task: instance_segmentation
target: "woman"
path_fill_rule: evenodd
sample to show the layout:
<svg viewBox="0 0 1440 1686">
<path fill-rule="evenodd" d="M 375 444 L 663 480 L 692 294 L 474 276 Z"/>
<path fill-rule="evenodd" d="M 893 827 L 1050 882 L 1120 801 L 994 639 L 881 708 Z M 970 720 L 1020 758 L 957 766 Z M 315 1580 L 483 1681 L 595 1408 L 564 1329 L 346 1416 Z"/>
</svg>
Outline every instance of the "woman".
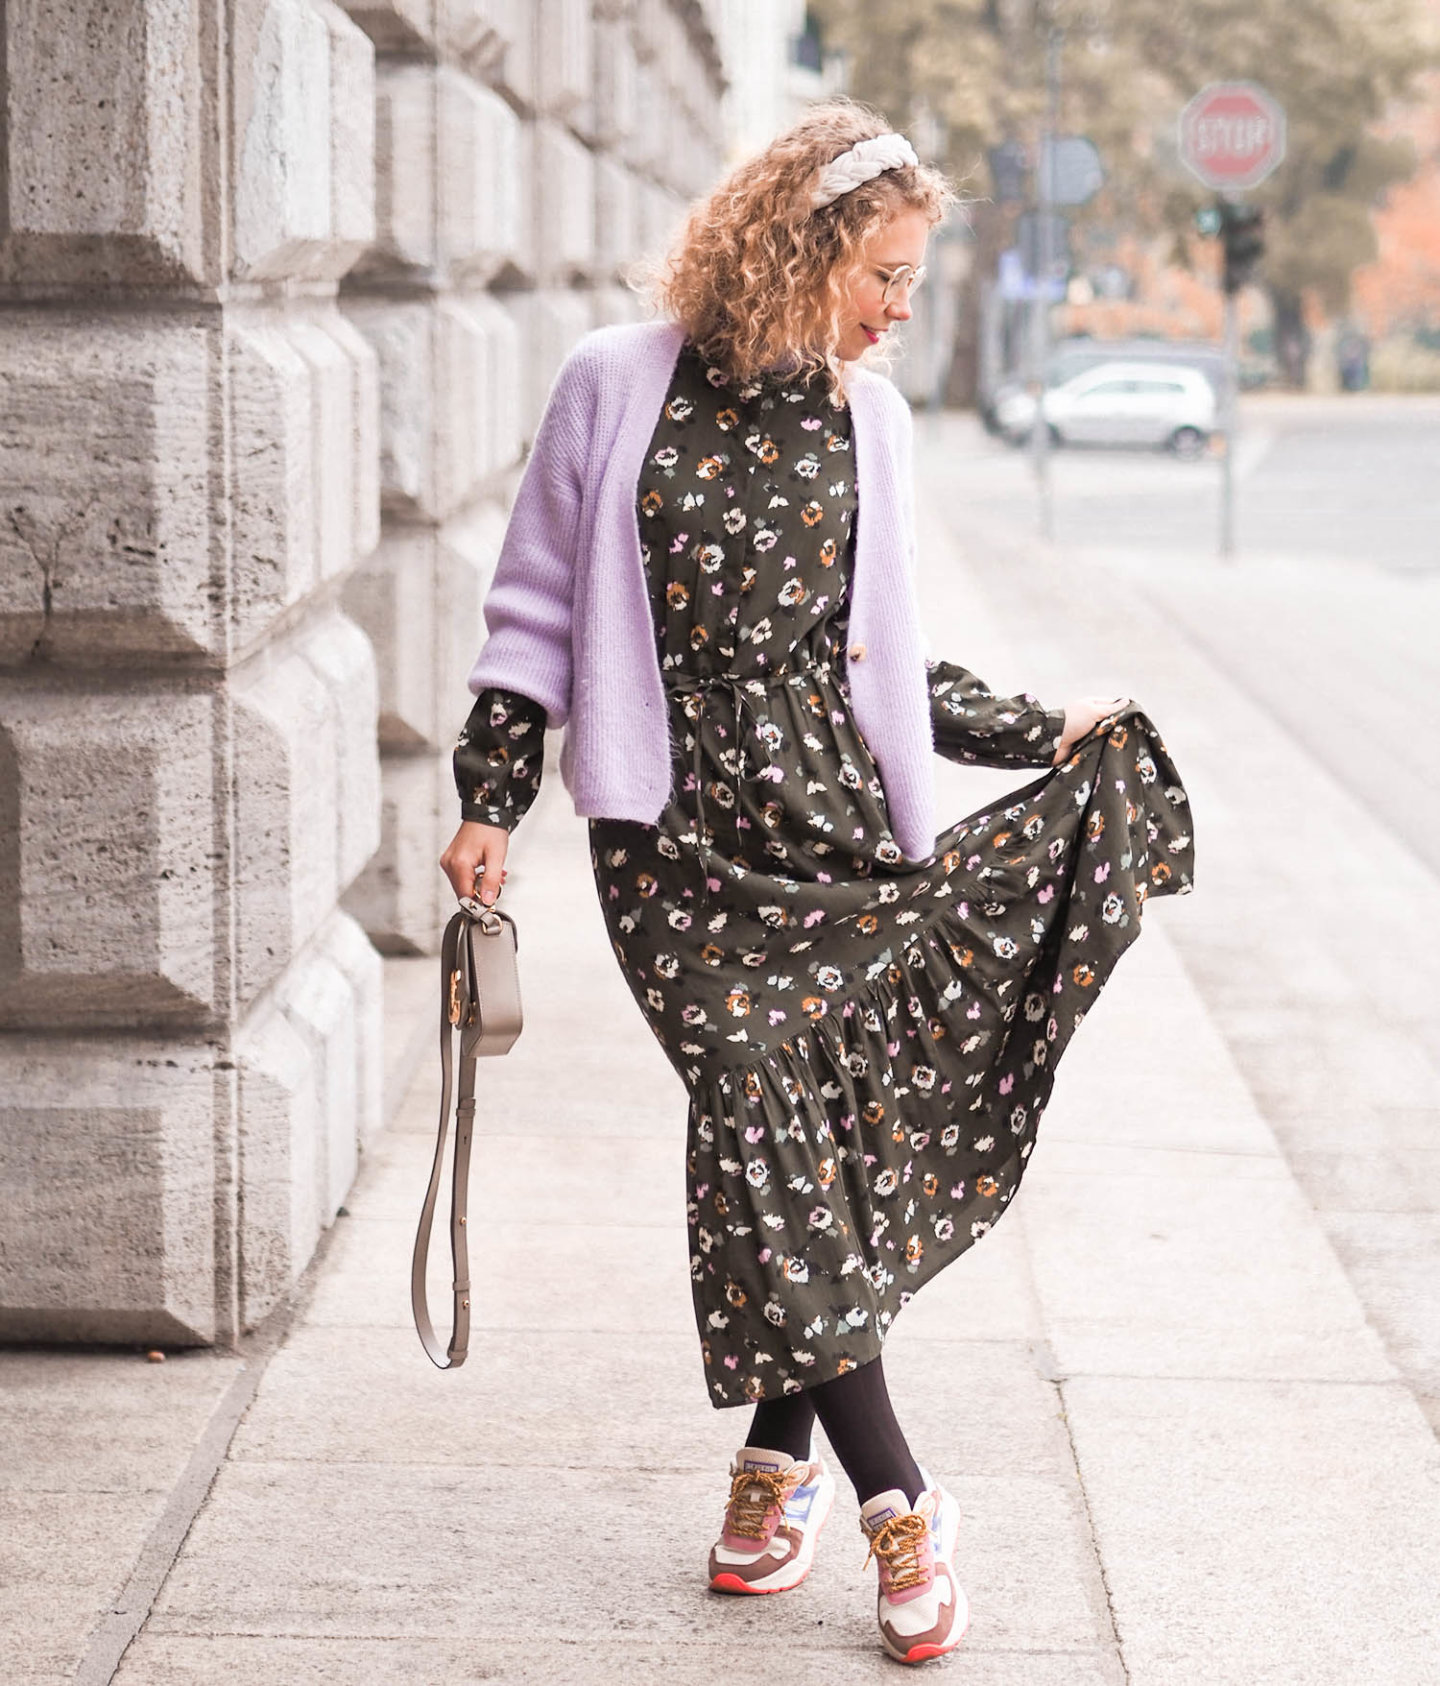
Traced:
<svg viewBox="0 0 1440 1686">
<path fill-rule="evenodd" d="M 880 1639 L 891 1656 L 915 1663 L 958 1645 L 968 1614 L 951 1562 L 959 1518 L 954 1498 L 918 1467 L 890 1405 L 879 1349 L 895 1315 L 922 1283 L 986 1232 L 1017 1189 L 1061 1051 L 1138 924 L 1144 897 L 1189 887 L 1184 793 L 1149 723 L 1123 699 L 1084 699 L 1049 713 L 1030 697 L 999 699 L 962 668 L 924 659 L 911 580 L 910 416 L 904 401 L 864 360 L 909 313 L 929 233 L 953 195 L 874 112 L 837 100 L 817 107 L 696 207 L 659 285 L 669 320 L 587 335 L 559 373 L 515 505 L 485 613 L 491 634 L 468 680 L 477 698 L 454 755 L 464 821 L 440 862 L 457 893 L 492 902 L 502 884 L 509 831 L 536 795 L 544 726 L 569 724 L 561 765 L 579 812 L 589 817 L 594 871 L 615 952 L 644 1015 L 689 1089 L 689 1213 L 695 1307 L 712 1403 L 755 1407 L 708 1572 L 717 1591 L 776 1593 L 803 1580 L 836 1488 L 811 1439 L 817 1417 L 853 1485 L 878 1571 Z M 1004 805 L 934 836 L 934 750 L 960 761 L 1048 770 Z"/>
</svg>

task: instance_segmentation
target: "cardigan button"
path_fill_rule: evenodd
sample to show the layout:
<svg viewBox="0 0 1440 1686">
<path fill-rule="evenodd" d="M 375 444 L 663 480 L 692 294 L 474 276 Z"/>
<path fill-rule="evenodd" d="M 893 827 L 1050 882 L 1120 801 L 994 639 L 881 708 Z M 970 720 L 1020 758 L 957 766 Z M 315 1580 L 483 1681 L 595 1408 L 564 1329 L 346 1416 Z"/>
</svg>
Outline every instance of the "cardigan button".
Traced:
<svg viewBox="0 0 1440 1686">
<path fill-rule="evenodd" d="M 867 649 L 863 643 L 858 643 L 851 646 L 848 653 L 849 660 L 854 663 L 862 662 L 866 657 Z"/>
</svg>

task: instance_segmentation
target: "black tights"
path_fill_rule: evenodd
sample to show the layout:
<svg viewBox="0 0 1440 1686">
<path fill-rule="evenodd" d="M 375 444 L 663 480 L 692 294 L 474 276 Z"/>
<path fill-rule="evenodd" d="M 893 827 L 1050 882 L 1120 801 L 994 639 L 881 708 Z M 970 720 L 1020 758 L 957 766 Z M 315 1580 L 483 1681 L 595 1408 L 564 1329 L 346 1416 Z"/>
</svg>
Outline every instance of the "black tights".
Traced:
<svg viewBox="0 0 1440 1686">
<path fill-rule="evenodd" d="M 859 1368 L 800 1392 L 765 1401 L 757 1406 L 747 1444 L 783 1453 L 800 1460 L 809 1458 L 812 1430 L 817 1416 L 837 1456 L 853 1484 L 860 1504 L 889 1489 L 901 1489 L 913 1505 L 923 1490 L 922 1477 L 895 1416 L 881 1362 L 879 1357 Z"/>
</svg>

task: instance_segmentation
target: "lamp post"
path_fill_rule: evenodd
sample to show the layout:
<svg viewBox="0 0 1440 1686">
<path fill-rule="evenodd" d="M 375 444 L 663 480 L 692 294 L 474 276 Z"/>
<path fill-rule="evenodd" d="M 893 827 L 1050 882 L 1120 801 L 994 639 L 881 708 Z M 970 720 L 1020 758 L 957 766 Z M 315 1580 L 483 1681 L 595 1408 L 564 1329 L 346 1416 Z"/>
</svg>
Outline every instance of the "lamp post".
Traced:
<svg viewBox="0 0 1440 1686">
<path fill-rule="evenodd" d="M 1046 44 L 1046 103 L 1036 171 L 1037 195 L 1036 261 L 1030 326 L 1031 362 L 1031 384 L 1035 407 L 1031 433 L 1031 447 L 1037 487 L 1041 536 L 1048 542 L 1054 539 L 1054 515 L 1050 468 L 1051 442 L 1044 406 L 1050 346 L 1050 288 L 1057 255 L 1054 249 L 1056 136 L 1058 127 L 1063 30 L 1054 23 L 1051 11 Z"/>
</svg>

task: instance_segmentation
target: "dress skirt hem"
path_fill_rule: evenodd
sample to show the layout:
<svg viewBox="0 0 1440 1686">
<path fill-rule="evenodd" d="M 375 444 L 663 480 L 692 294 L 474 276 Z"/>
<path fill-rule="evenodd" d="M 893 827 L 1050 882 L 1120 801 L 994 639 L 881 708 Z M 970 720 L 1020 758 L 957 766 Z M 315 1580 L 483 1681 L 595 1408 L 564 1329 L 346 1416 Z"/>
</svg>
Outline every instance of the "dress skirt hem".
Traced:
<svg viewBox="0 0 1440 1686">
<path fill-rule="evenodd" d="M 921 1286 L 990 1230 L 1018 1190 L 1063 1051 L 1120 957 L 1138 935 L 1146 898 L 1190 888 L 1191 839 L 1179 816 L 1185 797 L 1158 737 L 1144 715 L 1131 709 L 1077 746 L 1063 766 L 943 835 L 934 867 L 914 885 L 920 915 L 901 944 L 891 931 L 865 959 L 855 958 L 837 994 L 809 998 L 810 1025 L 741 1063 L 707 1069 L 691 1087 L 688 1166 L 692 1285 L 708 1388 L 716 1407 L 753 1403 L 830 1379 L 875 1358 L 898 1314 Z"/>
</svg>

